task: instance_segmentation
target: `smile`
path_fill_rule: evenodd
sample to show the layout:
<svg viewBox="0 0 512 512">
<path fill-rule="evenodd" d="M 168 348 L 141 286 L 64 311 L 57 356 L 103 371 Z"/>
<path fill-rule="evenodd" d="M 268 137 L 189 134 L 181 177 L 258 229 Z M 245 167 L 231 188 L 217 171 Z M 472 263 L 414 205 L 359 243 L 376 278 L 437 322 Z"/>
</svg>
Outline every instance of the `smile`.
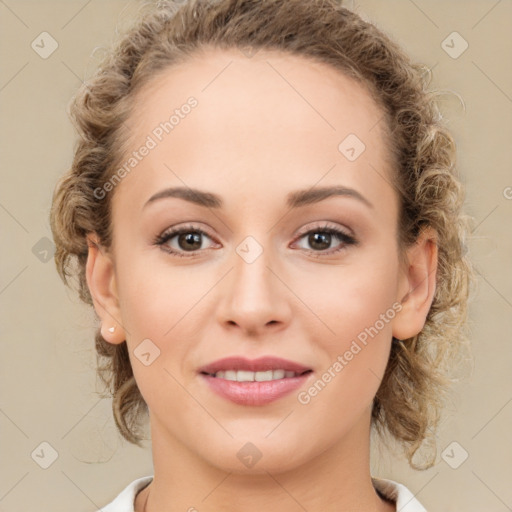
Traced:
<svg viewBox="0 0 512 512">
<path fill-rule="evenodd" d="M 296 391 L 306 383 L 314 372 L 311 368 L 296 362 L 274 356 L 266 356 L 251 360 L 239 355 L 214 361 L 199 368 L 198 373 L 200 378 L 207 385 L 207 390 L 235 404 L 247 406 L 262 406 L 278 400 Z"/>
<path fill-rule="evenodd" d="M 233 370 L 219 371 L 214 374 L 208 374 L 216 378 L 224 379 L 229 381 L 244 382 L 261 382 L 279 380 L 285 378 L 292 378 L 309 372 L 312 370 L 308 370 L 305 372 L 299 373 L 282 369 L 277 369 L 275 370 L 261 371 Z"/>
</svg>

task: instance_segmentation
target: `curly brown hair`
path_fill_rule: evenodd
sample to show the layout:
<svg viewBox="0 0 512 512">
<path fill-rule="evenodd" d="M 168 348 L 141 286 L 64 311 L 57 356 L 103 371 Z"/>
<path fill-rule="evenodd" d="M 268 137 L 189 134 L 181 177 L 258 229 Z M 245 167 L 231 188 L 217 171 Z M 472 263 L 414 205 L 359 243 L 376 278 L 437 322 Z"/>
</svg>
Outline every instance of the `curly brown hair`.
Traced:
<svg viewBox="0 0 512 512">
<path fill-rule="evenodd" d="M 80 299 L 93 305 L 85 274 L 88 252 L 87 235 L 95 232 L 104 247 L 109 248 L 112 240 L 111 209 L 112 193 L 102 200 L 97 199 L 94 192 L 110 179 L 120 162 L 129 134 L 123 130 L 138 91 L 159 73 L 206 47 L 232 49 L 272 50 L 302 56 L 328 64 L 356 80 L 368 90 L 382 110 L 394 170 L 393 183 L 400 199 L 399 254 L 416 241 L 423 226 L 430 226 L 437 232 L 438 262 L 435 296 L 422 331 L 408 340 L 394 340 L 385 374 L 373 403 L 372 424 L 380 434 L 388 433 L 402 444 L 412 468 L 426 468 L 434 463 L 435 455 L 421 465 L 413 462 L 413 457 L 425 441 L 433 442 L 447 388 L 449 368 L 468 341 L 464 331 L 473 272 L 465 248 L 470 218 L 462 213 L 464 193 L 455 163 L 455 143 L 445 127 L 433 92 L 428 90 L 429 76 L 428 69 L 412 62 L 396 43 L 380 30 L 334 0 L 207 0 L 177 1 L 150 2 L 142 6 L 138 20 L 119 37 L 92 77 L 82 87 L 71 103 L 71 116 L 80 135 L 71 168 L 56 185 L 50 218 L 56 249 L 55 258 L 57 269 L 64 282 L 69 285 L 69 277 L 76 277 Z M 98 357 L 98 373 L 112 395 L 114 417 L 119 430 L 125 439 L 137 445 L 141 440 L 137 428 L 147 408 L 133 375 L 126 343 L 112 345 L 104 340 L 98 327 L 95 340 Z"/>
</svg>

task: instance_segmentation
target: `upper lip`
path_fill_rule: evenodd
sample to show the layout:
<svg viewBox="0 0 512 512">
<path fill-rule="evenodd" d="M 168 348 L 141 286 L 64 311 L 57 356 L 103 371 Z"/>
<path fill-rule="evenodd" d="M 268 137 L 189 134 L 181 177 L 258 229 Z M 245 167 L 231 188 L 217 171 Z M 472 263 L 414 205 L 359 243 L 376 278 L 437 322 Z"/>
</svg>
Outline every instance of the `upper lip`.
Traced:
<svg viewBox="0 0 512 512">
<path fill-rule="evenodd" d="M 243 370 L 256 372 L 259 371 L 264 371 L 282 369 L 286 371 L 292 371 L 299 374 L 312 369 L 298 363 L 280 358 L 276 357 L 266 356 L 251 360 L 240 356 L 234 356 L 217 360 L 199 368 L 200 373 L 216 374 L 218 371 L 233 370 Z"/>
</svg>

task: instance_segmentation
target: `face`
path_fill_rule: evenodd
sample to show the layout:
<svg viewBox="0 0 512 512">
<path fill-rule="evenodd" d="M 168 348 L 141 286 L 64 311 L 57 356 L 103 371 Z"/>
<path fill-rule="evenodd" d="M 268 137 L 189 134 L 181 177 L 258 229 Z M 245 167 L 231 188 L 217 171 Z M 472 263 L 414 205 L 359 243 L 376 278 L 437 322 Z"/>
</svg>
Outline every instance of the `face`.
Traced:
<svg viewBox="0 0 512 512">
<path fill-rule="evenodd" d="M 150 411 L 153 442 L 167 443 L 224 470 L 246 471 L 237 452 L 250 441 L 261 453 L 267 470 L 297 467 L 330 449 L 334 452 L 368 436 L 371 406 L 386 367 L 392 339 L 403 316 L 398 304 L 410 287 L 399 267 L 397 240 L 398 198 L 390 183 L 391 170 L 382 130 L 382 113 L 363 87 L 329 66 L 278 53 L 259 52 L 251 59 L 236 51 L 213 50 L 167 70 L 140 91 L 130 123 L 130 156 L 138 160 L 113 191 L 112 302 L 108 304 L 107 328 L 115 317 L 123 336 L 114 343 L 126 339 L 136 380 Z M 201 372 L 206 366 L 228 357 L 284 359 L 260 370 L 255 378 L 274 378 L 263 383 L 232 382 L 233 374 L 209 376 Z M 253 374 L 241 373 L 236 377 L 254 379 Z M 283 376 L 271 369 L 293 371 Z M 188 197 L 170 189 L 186 191 Z"/>
</svg>

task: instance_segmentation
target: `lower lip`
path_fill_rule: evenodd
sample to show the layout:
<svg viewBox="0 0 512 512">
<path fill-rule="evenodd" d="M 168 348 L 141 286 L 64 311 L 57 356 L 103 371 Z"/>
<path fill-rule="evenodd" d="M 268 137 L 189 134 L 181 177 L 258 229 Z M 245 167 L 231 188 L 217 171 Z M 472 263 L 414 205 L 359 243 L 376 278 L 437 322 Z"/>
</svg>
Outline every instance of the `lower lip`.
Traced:
<svg viewBox="0 0 512 512">
<path fill-rule="evenodd" d="M 237 382 L 202 374 L 201 376 L 215 393 L 235 403 L 242 405 L 264 405 L 275 401 L 291 393 L 301 387 L 313 372 L 310 372 L 299 376 L 260 382 Z"/>
</svg>

